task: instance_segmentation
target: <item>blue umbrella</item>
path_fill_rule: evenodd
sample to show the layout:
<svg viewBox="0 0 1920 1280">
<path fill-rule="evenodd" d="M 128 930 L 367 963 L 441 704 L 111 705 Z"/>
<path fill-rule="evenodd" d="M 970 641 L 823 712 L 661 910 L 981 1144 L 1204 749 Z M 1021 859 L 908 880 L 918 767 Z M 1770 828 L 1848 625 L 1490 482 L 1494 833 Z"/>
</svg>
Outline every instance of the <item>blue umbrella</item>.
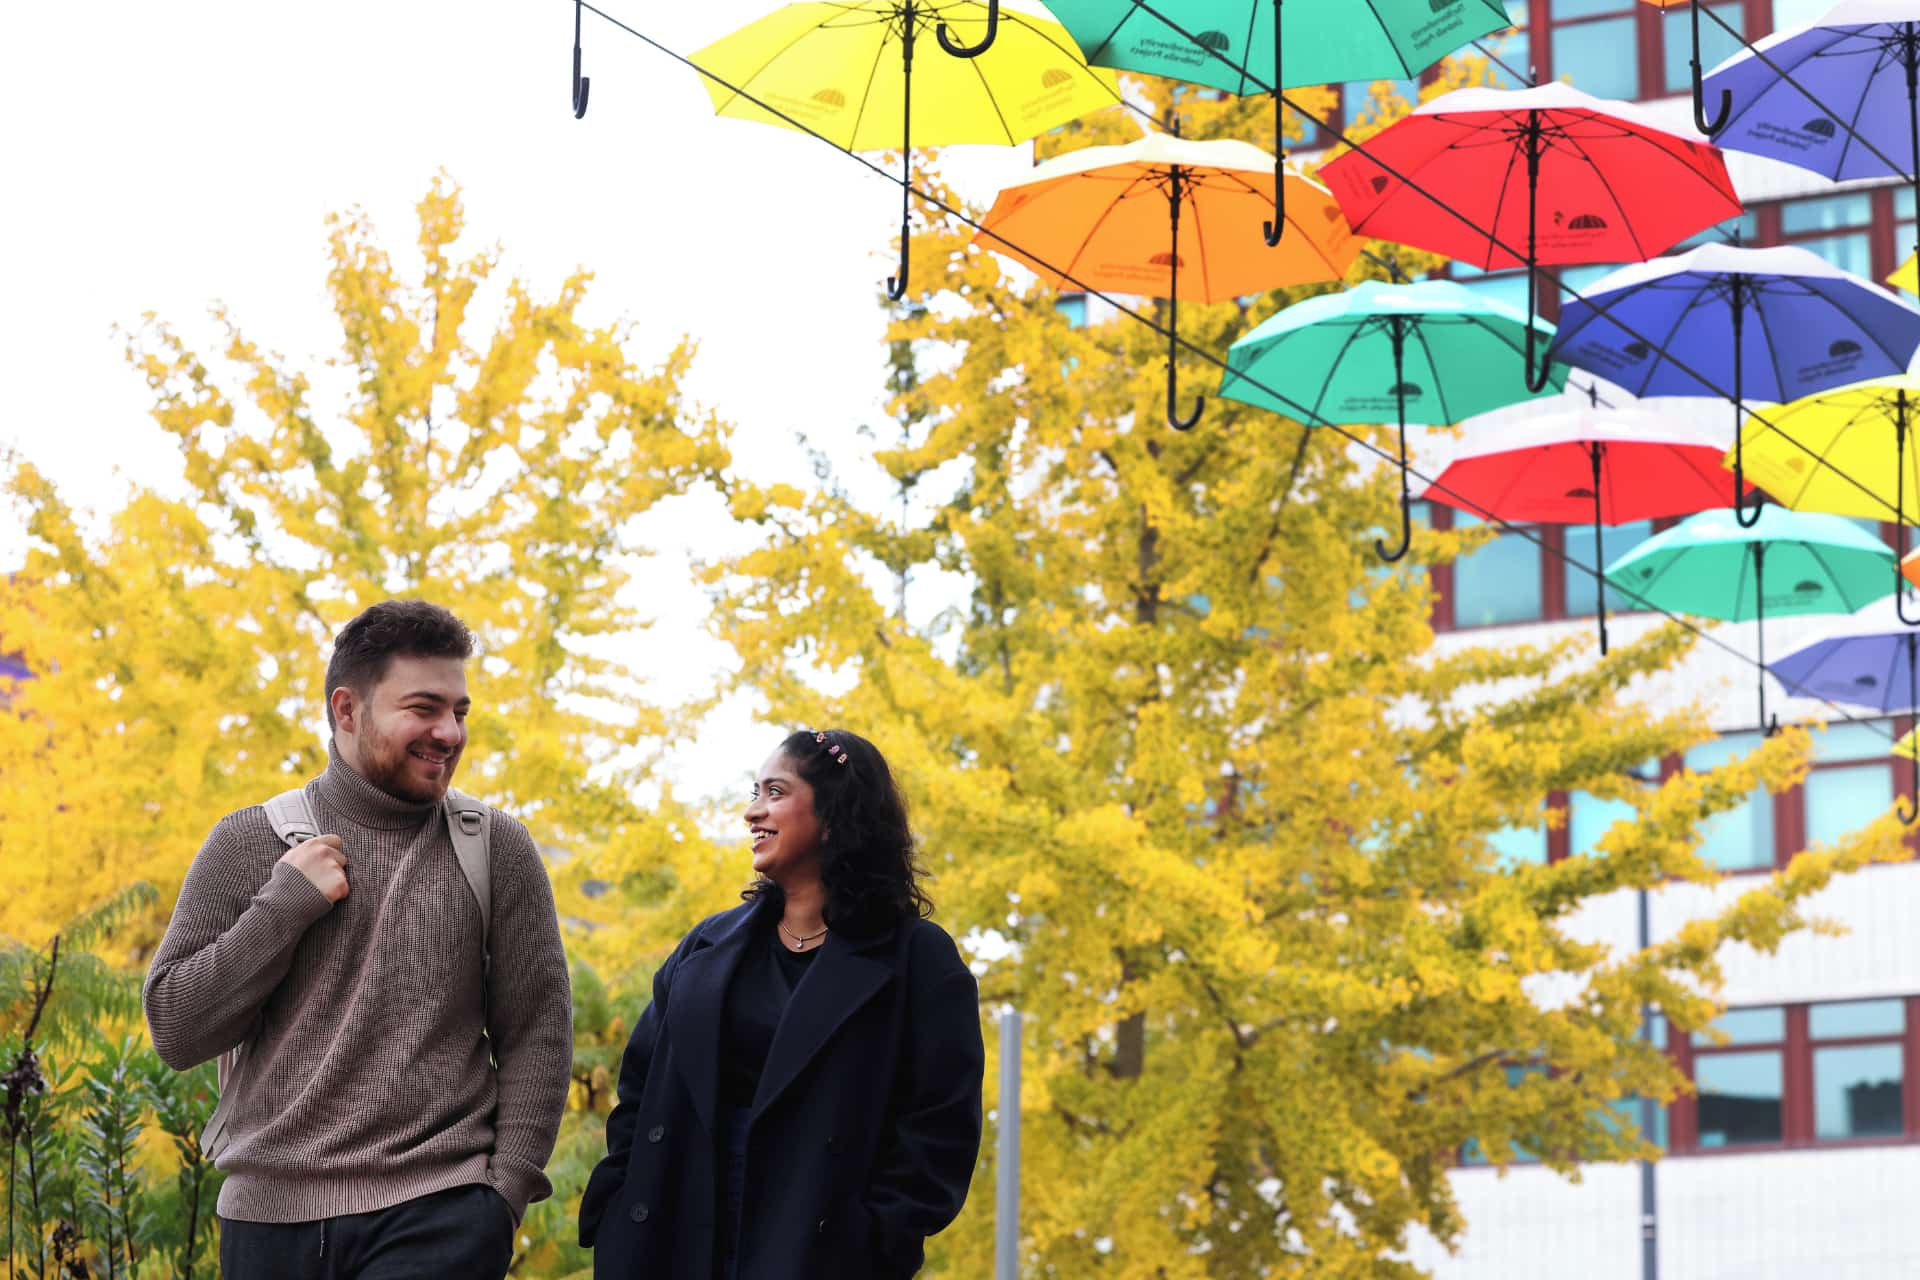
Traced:
<svg viewBox="0 0 1920 1280">
<path fill-rule="evenodd" d="M 1904 372 L 1920 345 L 1920 308 L 1798 247 L 1746 248 L 1710 243 L 1681 254 L 1625 267 L 1596 282 L 1583 299 L 1567 303 L 1551 350 L 1555 359 L 1602 376 L 1636 395 L 1719 396 L 1732 385 L 1735 420 L 1735 512 L 1743 528 L 1753 526 L 1759 507 L 1747 507 L 1740 431 L 1745 397 L 1778 404 L 1858 381 Z"/>
<path fill-rule="evenodd" d="M 1726 60 L 1705 78 L 1705 90 L 1730 92 L 1734 104 L 1725 124 L 1713 136 L 1718 145 L 1780 160 L 1837 181 L 1887 176 L 1910 177 L 1920 195 L 1920 8 L 1910 0 L 1843 0 L 1814 24 L 1783 30 Z M 1905 172 L 1888 157 L 1906 151 L 1912 159 Z"/>
<path fill-rule="evenodd" d="M 1830 634 L 1804 645 L 1767 667 L 1785 687 L 1884 713 L 1920 710 L 1920 633 L 1879 616 L 1885 610 L 1876 602 Z M 1920 755 L 1912 763 L 1915 795 L 1920 797 Z M 1911 825 L 1915 817 L 1902 802 L 1901 819 Z"/>
</svg>

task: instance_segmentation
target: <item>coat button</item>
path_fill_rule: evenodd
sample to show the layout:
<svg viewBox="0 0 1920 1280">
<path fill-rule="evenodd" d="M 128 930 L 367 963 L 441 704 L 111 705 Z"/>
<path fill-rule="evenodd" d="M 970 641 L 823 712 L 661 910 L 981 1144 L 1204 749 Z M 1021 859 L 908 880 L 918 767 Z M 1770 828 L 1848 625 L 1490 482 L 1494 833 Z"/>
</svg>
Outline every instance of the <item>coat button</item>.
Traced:
<svg viewBox="0 0 1920 1280">
<path fill-rule="evenodd" d="M 823 1218 L 818 1221 L 816 1227 L 816 1234 L 824 1234 L 827 1227 L 827 1220 Z"/>
<path fill-rule="evenodd" d="M 650 1129 L 647 1136 L 650 1143 L 657 1143 L 661 1142 L 665 1135 L 666 1130 L 664 1126 L 656 1125 Z"/>
<path fill-rule="evenodd" d="M 630 1218 L 634 1223 L 645 1223 L 649 1216 L 649 1209 L 646 1204 L 642 1203 L 634 1206 L 630 1211 Z"/>
</svg>

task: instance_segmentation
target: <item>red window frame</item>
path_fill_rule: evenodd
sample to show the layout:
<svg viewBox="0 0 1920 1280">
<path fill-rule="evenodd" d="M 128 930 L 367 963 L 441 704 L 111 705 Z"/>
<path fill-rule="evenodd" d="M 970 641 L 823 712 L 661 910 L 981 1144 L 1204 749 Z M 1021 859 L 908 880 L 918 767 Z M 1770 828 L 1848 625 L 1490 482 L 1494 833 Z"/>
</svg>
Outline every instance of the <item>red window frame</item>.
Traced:
<svg viewBox="0 0 1920 1280">
<path fill-rule="evenodd" d="M 1668 1107 L 1668 1155 L 1716 1157 L 1810 1148 L 1880 1147 L 1920 1143 L 1920 995 L 1871 999 L 1903 999 L 1906 1025 L 1900 1034 L 1814 1040 L 1810 1033 L 1810 1010 L 1813 1004 L 1842 1004 L 1856 1001 L 1819 1001 L 1754 1007 L 1784 1009 L 1785 1037 L 1782 1041 L 1712 1047 L 1694 1046 L 1691 1038 L 1669 1029 L 1667 1052 L 1687 1079 L 1693 1082 L 1698 1059 L 1721 1054 L 1777 1049 L 1783 1055 L 1782 1134 L 1781 1141 L 1700 1148 L 1697 1094 L 1686 1092 Z M 1815 1048 L 1895 1044 L 1902 1047 L 1902 1133 L 1851 1138 L 1819 1138 L 1815 1132 L 1813 1054 Z"/>
</svg>

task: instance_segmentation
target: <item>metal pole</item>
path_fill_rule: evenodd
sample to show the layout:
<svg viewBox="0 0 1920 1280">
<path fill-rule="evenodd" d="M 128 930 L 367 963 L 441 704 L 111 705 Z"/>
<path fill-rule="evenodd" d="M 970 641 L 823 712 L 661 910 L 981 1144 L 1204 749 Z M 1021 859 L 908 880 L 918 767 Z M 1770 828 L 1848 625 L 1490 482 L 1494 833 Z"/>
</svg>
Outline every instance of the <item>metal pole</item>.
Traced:
<svg viewBox="0 0 1920 1280">
<path fill-rule="evenodd" d="M 1642 1249 L 1641 1280 L 1658 1280 L 1658 1225 L 1657 1168 L 1653 1162 L 1642 1160 L 1640 1164 L 1640 1193 Z M 1648 891 L 1642 887 L 1637 895 L 1639 949 L 1644 952 L 1650 945 L 1650 916 Z M 1642 1096 L 1639 1101 L 1639 1126 L 1643 1138 L 1653 1134 L 1657 1123 L 1657 1103 L 1650 1097 Z M 1640 1033 L 1642 1040 L 1652 1040 L 1652 1012 L 1643 1006 Z"/>
<path fill-rule="evenodd" d="M 995 1280 L 1019 1280 L 1020 1103 L 1021 1016 L 1017 1009 L 1007 1007 L 1000 1016 L 1000 1086 L 998 1120 Z"/>
</svg>

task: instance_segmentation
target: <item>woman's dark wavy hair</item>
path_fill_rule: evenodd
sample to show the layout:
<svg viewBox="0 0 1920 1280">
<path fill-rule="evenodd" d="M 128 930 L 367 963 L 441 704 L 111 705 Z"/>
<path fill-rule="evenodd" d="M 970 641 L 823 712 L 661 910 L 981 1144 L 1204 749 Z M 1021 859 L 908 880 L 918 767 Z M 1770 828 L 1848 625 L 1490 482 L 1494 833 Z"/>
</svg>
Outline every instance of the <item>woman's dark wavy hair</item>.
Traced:
<svg viewBox="0 0 1920 1280">
<path fill-rule="evenodd" d="M 796 731 L 783 740 L 779 748 L 813 791 L 813 810 L 822 827 L 820 861 L 826 897 L 825 922 L 835 928 L 878 927 L 911 917 L 932 915 L 933 905 L 921 882 L 924 874 L 909 824 L 906 802 L 881 752 L 867 739 L 842 729 Z M 741 894 L 748 901 L 780 890 L 773 881 L 760 877 Z"/>
</svg>

